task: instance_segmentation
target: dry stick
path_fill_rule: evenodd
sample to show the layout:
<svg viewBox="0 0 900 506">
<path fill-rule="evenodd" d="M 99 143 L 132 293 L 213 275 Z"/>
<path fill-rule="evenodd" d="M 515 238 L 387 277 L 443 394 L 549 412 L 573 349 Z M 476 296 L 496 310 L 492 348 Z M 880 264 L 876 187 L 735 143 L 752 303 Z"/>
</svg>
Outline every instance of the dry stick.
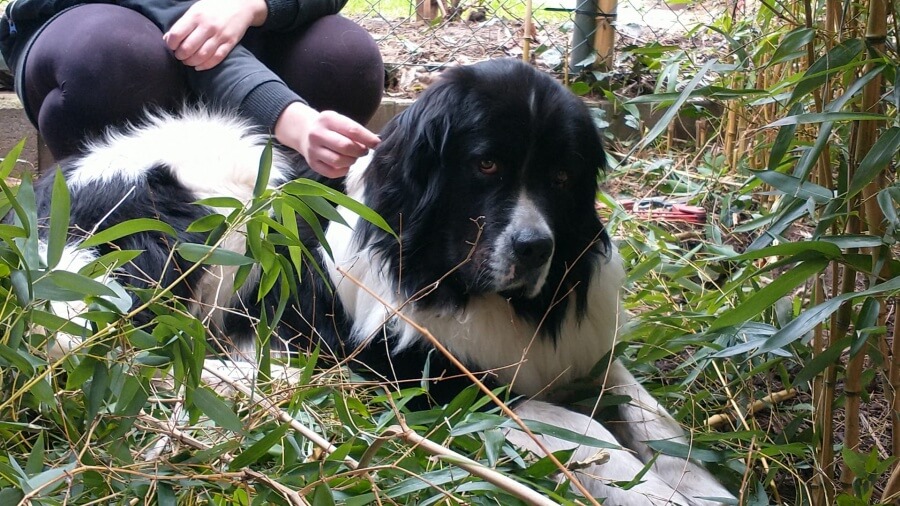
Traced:
<svg viewBox="0 0 900 506">
<path fill-rule="evenodd" d="M 487 396 L 510 418 L 520 427 L 522 431 L 532 439 L 539 448 L 559 470 L 578 490 L 586 499 L 596 506 L 601 506 L 583 485 L 533 433 L 517 414 L 513 411 L 487 387 L 425 328 L 413 321 L 403 313 L 396 309 L 342 268 L 336 267 L 339 273 L 363 290 L 421 334 L 440 352 Z"/>
<path fill-rule="evenodd" d="M 445 457 L 450 461 L 457 464 L 462 468 L 531 504 L 540 505 L 553 505 L 557 504 L 525 486 L 498 472 L 469 459 L 462 455 L 423 438 L 422 441 L 427 441 L 431 444 L 424 444 L 416 440 L 411 430 L 389 428 L 384 432 L 389 436 L 398 436 L 407 441 L 413 441 L 432 455 Z M 289 424 L 291 428 L 295 430 L 329 454 L 334 452 L 336 447 L 316 433 L 304 426 L 266 397 L 256 396 L 267 411 L 281 422 Z M 253 391 L 245 385 L 213 369 L 207 369 L 212 373 L 228 384 L 248 397 L 253 395 Z M 362 468 L 361 463 L 371 461 L 372 453 L 367 451 L 359 463 L 350 457 L 345 457 L 343 461 L 347 466 L 354 470 Z M 374 444 L 381 445 L 383 441 Z"/>
<path fill-rule="evenodd" d="M 744 415 L 751 416 L 758 412 L 785 401 L 794 398 L 798 393 L 796 389 L 792 388 L 775 392 L 753 402 L 749 405 Z M 720 413 L 709 418 L 705 423 L 708 428 L 714 429 L 734 419 L 738 415 L 734 415 L 727 413 Z"/>
<path fill-rule="evenodd" d="M 747 416 L 741 412 L 734 395 L 729 387 L 725 376 L 715 362 L 712 363 L 713 368 L 723 386 L 726 395 L 733 407 L 736 415 L 744 429 L 748 432 L 752 430 L 747 420 Z M 769 483 L 776 500 L 776 503 L 780 503 L 780 498 L 777 485 L 773 477 Z M 765 457 L 760 457 L 760 462 L 767 474 L 769 474 L 770 468 L 768 461 Z"/>
<path fill-rule="evenodd" d="M 409 444 L 422 448 L 429 454 L 444 458 L 455 465 L 489 482 L 531 504 L 546 506 L 555 506 L 559 504 L 506 476 L 498 473 L 473 460 L 469 459 L 430 440 L 418 434 L 407 427 L 394 425 L 385 429 L 384 434 L 390 436 L 398 437 Z"/>
<path fill-rule="evenodd" d="M 885 502 L 900 498 L 900 465 L 895 465 L 893 471 L 886 484 L 880 501 Z"/>
<path fill-rule="evenodd" d="M 254 390 L 215 369 L 208 367 L 204 364 L 204 369 L 235 389 L 245 395 L 252 398 L 257 398 L 264 409 L 281 422 L 286 423 L 293 429 L 322 449 L 330 454 L 338 449 L 324 438 L 299 422 L 289 414 L 277 406 L 277 404 L 265 396 L 256 395 Z M 343 460 L 344 464 L 353 469 L 360 467 L 358 462 L 350 457 L 345 457 Z"/>
</svg>

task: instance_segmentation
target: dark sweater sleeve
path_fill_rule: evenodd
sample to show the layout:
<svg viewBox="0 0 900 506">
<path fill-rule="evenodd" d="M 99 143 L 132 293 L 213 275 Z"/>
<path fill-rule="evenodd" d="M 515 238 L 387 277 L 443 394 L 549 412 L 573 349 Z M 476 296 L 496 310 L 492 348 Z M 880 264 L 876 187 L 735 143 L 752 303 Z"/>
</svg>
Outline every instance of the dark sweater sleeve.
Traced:
<svg viewBox="0 0 900 506">
<path fill-rule="evenodd" d="M 310 0 L 306 1 L 296 0 L 266 0 L 268 7 L 267 19 L 261 28 L 265 30 L 280 31 L 289 31 L 300 27 L 324 16 L 339 13 L 348 0 Z"/>
<path fill-rule="evenodd" d="M 205 102 L 238 110 L 259 125 L 268 128 L 273 129 L 278 117 L 291 102 L 306 102 L 294 92 L 273 72 L 264 65 L 248 50 L 239 44 L 220 64 L 210 70 L 202 71 L 188 69 L 188 79 L 191 89 Z"/>
</svg>

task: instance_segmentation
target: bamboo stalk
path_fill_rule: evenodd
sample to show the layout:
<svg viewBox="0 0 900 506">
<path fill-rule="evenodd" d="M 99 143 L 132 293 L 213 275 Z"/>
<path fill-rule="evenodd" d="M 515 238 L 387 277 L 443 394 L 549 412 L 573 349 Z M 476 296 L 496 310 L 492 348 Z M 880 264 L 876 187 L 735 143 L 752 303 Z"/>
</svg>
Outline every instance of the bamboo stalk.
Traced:
<svg viewBox="0 0 900 506">
<path fill-rule="evenodd" d="M 860 403 L 859 394 L 862 387 L 861 378 L 866 353 L 860 352 L 857 356 L 852 358 L 847 370 L 846 389 L 847 397 L 845 431 L 846 435 L 845 446 L 849 448 L 856 448 L 859 443 L 859 413 Z M 878 237 L 883 235 L 883 221 L 884 217 L 875 197 L 888 184 L 883 173 L 877 176 L 863 189 L 861 214 L 864 220 L 864 228 L 871 235 Z M 887 0 L 870 0 L 866 30 L 866 37 L 870 50 L 880 53 L 884 51 L 884 45 L 887 33 Z M 855 162 L 851 169 L 852 174 L 855 165 L 865 158 L 877 140 L 878 122 L 872 121 L 862 121 L 857 123 L 858 136 L 854 151 Z M 863 87 L 863 100 L 861 108 L 863 112 L 873 112 L 878 111 L 882 82 L 879 74 Z M 881 248 L 870 249 L 872 272 L 877 274 L 881 260 Z M 854 475 L 851 469 L 845 465 L 841 475 L 841 481 L 846 491 L 850 489 Z M 873 64 L 868 64 L 863 72 L 867 72 L 873 68 Z M 869 284 L 874 284 L 878 276 L 874 274 Z M 886 316 L 882 312 L 879 321 Z M 900 435 L 893 433 L 895 439 Z"/>
<path fill-rule="evenodd" d="M 615 37 L 614 22 L 616 18 L 618 0 L 597 0 L 598 12 L 596 20 L 596 28 L 594 36 L 594 48 L 597 54 L 597 63 L 602 69 L 609 70 L 613 68 L 614 58 L 614 47 Z"/>
<path fill-rule="evenodd" d="M 526 63 L 531 61 L 531 45 L 533 41 L 533 7 L 532 0 L 525 0 L 525 17 L 524 22 L 523 47 L 523 59 Z"/>
</svg>

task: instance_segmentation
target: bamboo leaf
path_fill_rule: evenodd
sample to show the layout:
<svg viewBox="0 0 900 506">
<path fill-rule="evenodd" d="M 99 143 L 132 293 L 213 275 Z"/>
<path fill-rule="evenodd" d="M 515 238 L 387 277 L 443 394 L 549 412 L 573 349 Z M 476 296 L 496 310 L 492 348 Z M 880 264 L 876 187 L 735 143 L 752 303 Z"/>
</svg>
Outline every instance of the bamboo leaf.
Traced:
<svg viewBox="0 0 900 506">
<path fill-rule="evenodd" d="M 807 69 L 802 80 L 797 83 L 791 95 L 789 102 L 794 103 L 814 89 L 824 85 L 830 75 L 839 71 L 843 67 L 849 64 L 861 54 L 865 46 L 863 39 L 849 39 L 834 47 L 829 52 L 818 59 Z"/>
<path fill-rule="evenodd" d="M 4 158 L 0 159 L 0 180 L 4 180 L 9 177 L 18 161 L 25 146 L 25 139 L 22 139 L 8 152 Z"/>
<path fill-rule="evenodd" d="M 47 267 L 55 267 L 59 262 L 66 244 L 70 219 L 70 197 L 66 181 L 61 171 L 57 169 L 53 179 L 50 213 L 49 230 L 47 241 Z"/>
<path fill-rule="evenodd" d="M 726 456 L 718 452 L 697 448 L 690 445 L 669 440 L 646 441 L 646 443 L 650 448 L 663 454 L 688 459 L 692 459 L 704 462 L 721 462 L 726 460 Z"/>
<path fill-rule="evenodd" d="M 762 180 L 774 188 L 783 193 L 790 196 L 806 200 L 811 198 L 818 203 L 823 204 L 828 202 L 834 198 L 834 192 L 831 190 L 797 177 L 773 171 L 765 171 L 753 172 L 754 176 Z"/>
<path fill-rule="evenodd" d="M 768 170 L 773 171 L 780 165 L 784 157 L 794 140 L 794 136 L 796 129 L 796 125 L 785 125 L 780 128 L 772 145 L 767 166 Z M 788 114 L 788 116 L 801 114 L 802 108 L 801 104 L 795 104 Z"/>
<path fill-rule="evenodd" d="M 268 186 L 270 178 L 273 156 L 273 147 L 271 137 L 265 147 L 261 155 L 257 177 L 252 195 L 256 198 L 258 198 L 263 195 Z"/>
<path fill-rule="evenodd" d="M 375 226 L 396 237 L 396 234 L 385 220 L 370 208 L 348 196 L 313 180 L 305 179 L 288 182 L 284 187 L 284 192 L 300 197 L 309 195 L 320 196 L 336 204 L 344 207 Z"/>
<path fill-rule="evenodd" d="M 850 182 L 847 198 L 851 198 L 857 194 L 887 167 L 890 162 L 900 149 L 900 127 L 895 127 L 890 128 L 880 136 L 860 163 Z"/>
<path fill-rule="evenodd" d="M 824 112 L 820 113 L 805 113 L 786 117 L 775 121 L 762 128 L 767 128 L 779 126 L 845 121 L 891 121 L 890 117 L 880 114 L 853 112 Z"/>
<path fill-rule="evenodd" d="M 525 425 L 534 433 L 555 437 L 565 441 L 583 445 L 589 445 L 597 448 L 614 449 L 620 449 L 621 447 L 613 443 L 604 441 L 570 430 L 533 420 L 524 420 Z M 519 427 L 516 423 L 509 419 L 502 427 L 512 428 Z"/>
<path fill-rule="evenodd" d="M 807 281 L 809 277 L 823 270 L 831 262 L 825 258 L 800 263 L 777 277 L 769 284 L 757 291 L 741 304 L 733 309 L 726 311 L 711 324 L 708 331 L 714 331 L 721 328 L 742 323 L 753 318 L 766 309 L 772 306 L 776 301 Z"/>
<path fill-rule="evenodd" d="M 757 351 L 755 355 L 781 348 L 799 339 L 836 311 L 843 302 L 854 298 L 886 294 L 890 295 L 900 291 L 900 277 L 896 277 L 866 290 L 856 293 L 847 293 L 836 296 L 805 311 L 769 338 L 763 346 Z"/>
<path fill-rule="evenodd" d="M 35 298 L 58 301 L 66 301 L 81 300 L 88 296 L 109 297 L 118 297 L 117 292 L 102 283 L 77 273 L 57 270 L 51 272 L 37 280 L 33 286 Z"/>
<path fill-rule="evenodd" d="M 198 408 L 219 426 L 233 432 L 239 433 L 243 431 L 243 426 L 241 421 L 231 408 L 216 394 L 211 390 L 205 387 L 199 387 L 194 390 L 192 398 L 194 405 Z"/>
<path fill-rule="evenodd" d="M 229 464 L 229 469 L 234 470 L 240 469 L 256 462 L 265 455 L 275 444 L 279 442 L 290 427 L 290 424 L 282 424 L 277 428 L 268 432 L 260 439 L 236 456 Z"/>
<path fill-rule="evenodd" d="M 202 244 L 188 243 L 182 243 L 177 246 L 176 250 L 182 258 L 195 263 L 201 262 L 207 265 L 239 266 L 254 264 L 255 260 L 239 253 L 230 250 Z"/>
<path fill-rule="evenodd" d="M 735 261 L 743 261 L 769 257 L 788 257 L 810 252 L 820 254 L 823 258 L 834 259 L 841 257 L 841 249 L 833 243 L 824 241 L 802 241 L 800 242 L 783 243 L 776 245 L 758 249 L 734 256 L 720 258 Z M 716 260 L 721 259 L 717 256 Z"/>
<path fill-rule="evenodd" d="M 706 62 L 703 66 L 685 87 L 672 105 L 666 111 L 660 119 L 654 126 L 642 139 L 635 148 L 637 150 L 643 149 L 657 138 L 663 132 L 667 129 L 669 124 L 679 112 L 682 106 L 704 77 L 712 66 L 716 64 L 716 59 L 714 58 Z"/>
<path fill-rule="evenodd" d="M 144 232 L 160 232 L 168 235 L 172 237 L 177 237 L 177 233 L 172 226 L 159 220 L 151 218 L 139 218 L 119 223 L 96 233 L 82 242 L 79 248 L 87 248 L 103 244 L 114 242 L 119 239 L 134 234 Z"/>
<path fill-rule="evenodd" d="M 815 35 L 815 30 L 811 28 L 799 28 L 787 33 L 783 38 L 768 64 L 773 65 L 800 57 L 805 56 L 805 48 L 813 39 Z"/>
<path fill-rule="evenodd" d="M 815 355 L 812 360 L 808 361 L 806 364 L 794 378 L 793 385 L 801 385 L 811 380 L 830 365 L 834 364 L 851 342 L 853 336 L 847 336 L 834 343 L 825 350 Z"/>
</svg>

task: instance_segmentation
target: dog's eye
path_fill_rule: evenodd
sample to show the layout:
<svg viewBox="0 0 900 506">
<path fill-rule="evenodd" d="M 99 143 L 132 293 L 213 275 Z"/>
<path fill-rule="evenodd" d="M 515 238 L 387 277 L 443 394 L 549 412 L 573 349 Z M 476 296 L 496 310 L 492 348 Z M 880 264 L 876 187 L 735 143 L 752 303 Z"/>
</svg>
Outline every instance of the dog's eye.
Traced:
<svg viewBox="0 0 900 506">
<path fill-rule="evenodd" d="M 569 179 L 569 173 L 564 170 L 560 170 L 555 173 L 553 182 L 554 186 L 559 187 L 564 187 L 567 183 Z"/>
<path fill-rule="evenodd" d="M 479 169 L 483 174 L 487 174 L 489 175 L 497 173 L 499 169 L 497 163 L 492 160 L 481 160 L 479 163 Z"/>
</svg>

